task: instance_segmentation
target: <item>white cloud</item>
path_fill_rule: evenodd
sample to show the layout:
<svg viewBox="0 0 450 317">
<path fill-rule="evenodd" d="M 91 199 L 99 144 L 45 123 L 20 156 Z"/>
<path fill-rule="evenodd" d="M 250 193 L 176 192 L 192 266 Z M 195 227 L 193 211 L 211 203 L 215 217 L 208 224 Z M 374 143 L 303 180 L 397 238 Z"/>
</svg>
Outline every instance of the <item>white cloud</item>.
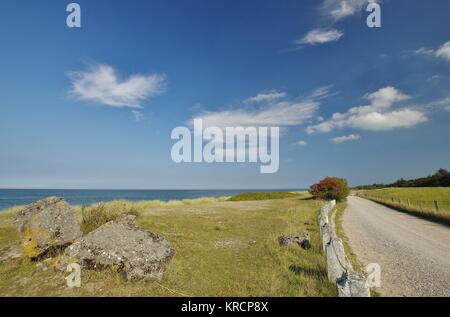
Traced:
<svg viewBox="0 0 450 317">
<path fill-rule="evenodd" d="M 141 120 L 143 117 L 143 113 L 141 111 L 137 110 L 133 110 L 131 111 L 135 121 L 137 122 L 141 121 Z"/>
<path fill-rule="evenodd" d="M 271 90 L 271 91 L 260 93 L 253 97 L 244 100 L 245 103 L 253 103 L 268 102 L 272 102 L 276 100 L 282 99 L 286 97 L 286 93 L 284 92 L 280 92 L 276 90 Z"/>
<path fill-rule="evenodd" d="M 431 56 L 429 55 L 434 55 L 434 50 L 429 48 L 423 47 L 421 48 L 420 48 L 414 51 L 415 54 L 420 55 L 426 55 Z"/>
<path fill-rule="evenodd" d="M 385 87 L 364 97 L 371 103 L 368 105 L 350 108 L 346 113 L 334 113 L 331 118 L 318 124 L 307 127 L 306 132 L 310 134 L 318 132 L 329 132 L 336 129 L 348 127 L 365 130 L 376 131 L 391 130 L 401 128 L 409 128 L 414 126 L 427 120 L 426 115 L 422 112 L 407 108 L 396 110 L 391 109 L 394 104 L 410 99 L 410 97 L 402 93 L 394 87 Z"/>
<path fill-rule="evenodd" d="M 205 112 L 196 117 L 199 119 L 203 119 L 204 126 L 231 127 L 238 126 L 292 126 L 299 125 L 312 118 L 319 108 L 319 103 L 313 100 L 306 100 L 302 101 L 283 101 L 272 104 L 264 108 L 256 110 L 247 110 L 241 109 L 225 111 L 211 112 Z"/>
<path fill-rule="evenodd" d="M 213 112 L 209 111 L 203 112 L 191 119 L 191 126 L 194 119 L 203 119 L 203 126 L 231 127 L 244 126 L 242 127 L 255 126 L 276 126 L 281 127 L 298 126 L 313 118 L 319 109 L 320 104 L 320 100 L 330 93 L 327 89 L 319 88 L 306 98 L 300 99 L 290 99 L 286 97 L 281 100 L 276 100 L 267 103 L 256 109 L 241 109 L 219 111 Z"/>
<path fill-rule="evenodd" d="M 442 58 L 449 60 L 450 60 L 450 41 L 448 41 L 439 48 L 435 53 L 436 56 Z"/>
<path fill-rule="evenodd" d="M 321 10 L 324 15 L 329 16 L 336 21 L 349 17 L 356 14 L 360 12 L 367 3 L 372 2 L 369 0 L 325 0 L 322 5 Z"/>
<path fill-rule="evenodd" d="M 332 138 L 331 140 L 333 143 L 340 144 L 345 142 L 358 140 L 360 139 L 360 135 L 350 134 L 350 135 L 338 137 Z"/>
<path fill-rule="evenodd" d="M 414 51 L 415 54 L 429 56 L 450 60 L 450 41 L 448 41 L 435 50 L 435 49 L 423 47 L 418 49 Z"/>
<path fill-rule="evenodd" d="M 108 65 L 96 65 L 85 71 L 74 72 L 71 74 L 72 84 L 71 93 L 81 100 L 93 102 L 113 107 L 117 107 L 142 108 L 140 103 L 152 96 L 162 93 L 165 89 L 165 76 L 157 74 L 145 75 L 135 74 L 124 80 L 120 79 L 114 68 Z"/>
<path fill-rule="evenodd" d="M 293 42 L 293 44 L 298 45 L 313 45 L 322 44 L 339 40 L 344 34 L 343 32 L 336 29 L 314 29 L 305 35 L 304 37 Z"/>
<path fill-rule="evenodd" d="M 306 146 L 307 144 L 307 142 L 302 140 L 300 140 L 296 142 L 296 144 L 302 146 Z"/>
<path fill-rule="evenodd" d="M 435 109 L 439 110 L 442 109 L 450 111 L 450 97 L 445 97 L 447 98 L 444 98 L 432 101 L 426 104 L 425 106 L 431 110 L 435 110 Z"/>
</svg>

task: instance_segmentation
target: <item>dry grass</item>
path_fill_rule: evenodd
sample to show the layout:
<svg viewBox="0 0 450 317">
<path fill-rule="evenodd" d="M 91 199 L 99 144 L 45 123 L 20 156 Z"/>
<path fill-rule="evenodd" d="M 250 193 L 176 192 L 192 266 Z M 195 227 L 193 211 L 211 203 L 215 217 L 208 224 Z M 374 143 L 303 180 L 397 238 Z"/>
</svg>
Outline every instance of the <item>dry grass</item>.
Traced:
<svg viewBox="0 0 450 317">
<path fill-rule="evenodd" d="M 359 191 L 357 195 L 385 205 L 401 211 L 434 221 L 442 223 L 450 226 L 450 188 L 436 187 L 434 188 L 390 188 L 373 190 Z"/>
<path fill-rule="evenodd" d="M 318 212 L 321 202 L 294 198 L 269 201 L 232 202 L 223 201 L 219 199 L 172 203 L 153 204 L 155 202 L 126 203 L 125 208 L 120 201 L 103 205 L 99 214 L 116 214 L 116 210 L 131 210 L 139 212 L 138 225 L 148 230 L 162 235 L 174 244 L 175 256 L 161 282 L 128 282 L 118 274 L 110 270 L 100 271 L 82 270 L 82 287 L 78 289 L 68 289 L 65 284 L 65 274 L 48 269 L 44 271 L 42 264 L 25 259 L 11 260 L 0 263 L 0 295 L 39 296 L 200 296 L 335 296 L 335 286 L 327 280 L 325 259 L 322 252 L 317 223 Z M 306 251 L 298 247 L 289 247 L 283 248 L 278 245 L 277 238 L 282 235 L 307 232 L 311 235 L 312 248 Z M 0 249 L 5 246 L 18 243 L 18 237 L 11 224 L 11 215 L 0 218 Z"/>
<path fill-rule="evenodd" d="M 305 192 L 246 192 L 248 193 L 243 193 L 233 196 L 228 200 L 231 201 L 247 201 L 268 200 L 278 199 L 291 198 L 300 198 L 308 196 L 309 194 Z"/>
</svg>

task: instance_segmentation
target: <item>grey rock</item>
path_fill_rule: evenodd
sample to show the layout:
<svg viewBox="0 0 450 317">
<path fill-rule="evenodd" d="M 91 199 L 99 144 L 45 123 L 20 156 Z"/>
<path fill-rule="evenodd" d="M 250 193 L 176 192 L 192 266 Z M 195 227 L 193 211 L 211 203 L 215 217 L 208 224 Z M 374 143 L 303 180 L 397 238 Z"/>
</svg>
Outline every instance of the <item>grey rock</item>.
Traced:
<svg viewBox="0 0 450 317">
<path fill-rule="evenodd" d="M 327 263 L 327 267 L 328 277 L 330 281 L 335 282 L 343 277 L 350 268 L 345 256 L 344 248 L 342 242 L 338 239 L 331 239 L 326 248 Z"/>
<path fill-rule="evenodd" d="M 174 254 L 173 248 L 170 242 L 162 237 L 134 226 L 134 216 L 125 216 L 113 221 L 109 222 L 91 232 L 67 248 L 64 255 L 68 262 L 76 262 L 85 268 L 98 270 L 110 267 L 117 269 L 117 271 L 123 273 L 128 280 L 149 280 L 161 278 Z"/>
<path fill-rule="evenodd" d="M 300 235 L 282 236 L 278 238 L 278 241 L 281 246 L 286 246 L 292 244 L 296 244 L 302 248 L 306 250 L 310 248 L 310 238 L 308 234 L 302 234 Z"/>
<path fill-rule="evenodd" d="M 332 233 L 329 231 L 331 230 L 329 224 L 327 223 L 322 227 L 320 228 L 322 240 L 323 251 L 326 252 L 327 245 L 329 244 L 332 238 Z"/>
<path fill-rule="evenodd" d="M 368 284 L 366 276 L 364 274 L 350 271 L 340 279 L 338 279 L 336 283 L 339 297 L 370 297 L 370 288 Z"/>
<path fill-rule="evenodd" d="M 18 212 L 15 220 L 18 226 L 18 230 L 22 233 L 22 245 L 24 254 L 31 258 L 35 258 L 43 256 L 53 251 L 62 249 L 70 244 L 82 235 L 79 224 L 77 220 L 75 212 L 71 206 L 65 202 L 63 198 L 50 197 L 29 205 Z"/>
</svg>

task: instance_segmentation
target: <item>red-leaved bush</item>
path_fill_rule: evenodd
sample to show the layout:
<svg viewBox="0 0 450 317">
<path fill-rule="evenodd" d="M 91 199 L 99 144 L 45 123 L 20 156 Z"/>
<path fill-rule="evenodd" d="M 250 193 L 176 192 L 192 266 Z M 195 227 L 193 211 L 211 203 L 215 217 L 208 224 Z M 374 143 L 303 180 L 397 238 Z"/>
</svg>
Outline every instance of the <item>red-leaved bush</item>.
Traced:
<svg viewBox="0 0 450 317">
<path fill-rule="evenodd" d="M 326 177 L 317 184 L 311 185 L 309 192 L 314 198 L 325 200 L 334 200 L 341 201 L 345 200 L 348 195 L 350 191 L 346 180 L 341 178 L 333 177 Z"/>
</svg>

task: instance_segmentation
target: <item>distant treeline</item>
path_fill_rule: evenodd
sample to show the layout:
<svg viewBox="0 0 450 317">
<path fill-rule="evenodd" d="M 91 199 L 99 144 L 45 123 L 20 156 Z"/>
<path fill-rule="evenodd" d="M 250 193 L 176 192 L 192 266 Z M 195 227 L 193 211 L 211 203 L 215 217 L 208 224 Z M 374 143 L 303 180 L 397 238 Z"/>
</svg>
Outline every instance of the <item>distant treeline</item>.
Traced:
<svg viewBox="0 0 450 317">
<path fill-rule="evenodd" d="M 391 184 L 381 184 L 363 185 L 355 187 L 355 189 L 366 189 L 364 190 L 375 189 L 393 187 L 450 187 L 450 172 L 444 169 L 439 169 L 436 173 L 427 177 L 420 178 L 409 180 L 401 179 Z"/>
</svg>

